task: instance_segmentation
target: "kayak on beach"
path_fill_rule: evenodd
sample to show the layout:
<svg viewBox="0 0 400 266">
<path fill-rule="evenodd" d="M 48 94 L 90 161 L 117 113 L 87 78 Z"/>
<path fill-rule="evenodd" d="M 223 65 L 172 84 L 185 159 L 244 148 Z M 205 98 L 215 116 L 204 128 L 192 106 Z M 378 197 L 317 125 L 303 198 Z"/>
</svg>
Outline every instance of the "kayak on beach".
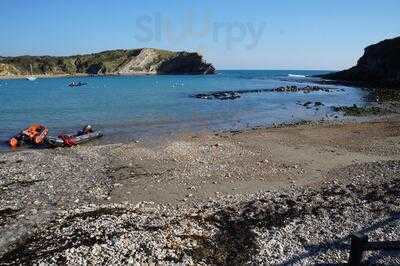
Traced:
<svg viewBox="0 0 400 266">
<path fill-rule="evenodd" d="M 19 133 L 8 140 L 9 146 L 14 149 L 25 144 L 29 144 L 37 146 L 60 147 L 70 147 L 85 143 L 92 140 L 97 139 L 103 136 L 102 132 L 98 131 L 94 131 L 90 125 L 85 126 L 82 130 L 79 130 L 76 134 L 72 135 L 65 134 L 61 134 L 57 137 L 48 137 L 48 128 L 42 125 L 34 124 Z"/>
<path fill-rule="evenodd" d="M 103 136 L 102 132 L 98 131 L 94 132 L 91 128 L 90 126 L 86 126 L 83 130 L 80 130 L 77 134 L 73 135 L 68 135 L 62 134 L 57 137 L 58 138 L 53 137 L 49 137 L 47 140 L 48 145 L 51 147 L 70 147 L 85 143 L 95 139 L 101 138 Z M 88 130 L 88 127 L 90 127 L 90 130 Z"/>
</svg>

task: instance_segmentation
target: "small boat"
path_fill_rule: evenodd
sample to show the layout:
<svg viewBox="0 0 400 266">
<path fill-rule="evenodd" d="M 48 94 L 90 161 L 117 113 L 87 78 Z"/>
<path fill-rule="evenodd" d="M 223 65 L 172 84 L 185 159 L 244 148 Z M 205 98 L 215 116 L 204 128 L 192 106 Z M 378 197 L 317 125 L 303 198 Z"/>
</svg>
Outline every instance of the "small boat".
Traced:
<svg viewBox="0 0 400 266">
<path fill-rule="evenodd" d="M 57 137 L 48 137 L 47 140 L 48 145 L 55 148 L 58 147 L 70 147 L 85 143 L 95 139 L 101 138 L 103 135 L 103 133 L 99 131 L 93 131 L 91 127 L 92 126 L 86 126 L 76 134 L 74 135 L 70 135 L 62 134 Z"/>
<path fill-rule="evenodd" d="M 67 86 L 72 87 L 78 87 L 87 85 L 87 83 L 80 82 L 76 83 L 77 82 L 73 82 L 71 83 Z"/>
<path fill-rule="evenodd" d="M 24 144 L 25 143 L 29 143 L 35 145 L 40 145 L 44 143 L 47 137 L 48 133 L 48 128 L 42 125 L 36 124 L 34 124 L 19 133 L 8 140 L 8 143 L 10 147 L 15 148 Z"/>
<path fill-rule="evenodd" d="M 33 75 L 33 68 L 31 64 L 30 65 L 31 76 L 26 77 L 27 80 L 32 81 L 34 81 L 38 78 L 34 76 Z"/>
</svg>

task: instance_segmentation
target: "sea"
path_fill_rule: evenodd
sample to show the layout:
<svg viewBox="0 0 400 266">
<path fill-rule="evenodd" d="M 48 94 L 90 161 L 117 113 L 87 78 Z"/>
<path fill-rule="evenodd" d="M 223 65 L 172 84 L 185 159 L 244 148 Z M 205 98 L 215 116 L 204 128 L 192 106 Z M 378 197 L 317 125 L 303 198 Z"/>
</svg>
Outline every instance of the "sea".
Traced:
<svg viewBox="0 0 400 266">
<path fill-rule="evenodd" d="M 335 85 L 320 85 L 321 79 L 311 77 L 328 71 L 270 70 L 225 70 L 213 75 L 180 75 L 114 76 L 43 78 L 32 81 L 24 79 L 0 80 L 0 150 L 8 149 L 3 142 L 34 122 L 48 126 L 50 134 L 56 136 L 61 133 L 74 133 L 88 123 L 96 129 L 103 131 L 105 137 L 97 143 L 129 142 L 133 140 L 171 135 L 189 132 L 234 130 L 255 127 L 271 126 L 275 124 L 300 122 L 304 120 L 341 119 L 341 115 L 333 112 L 333 106 L 366 105 L 368 92 L 360 88 Z M 193 97 L 194 94 L 238 90 L 262 90 L 262 92 L 242 94 L 240 98 L 233 100 L 201 99 Z M 289 85 L 301 86 L 316 85 L 330 89 L 330 91 L 317 91 L 309 93 L 298 92 L 292 93 L 273 92 L 272 89 Z M 312 107 L 303 105 L 307 102 L 321 102 L 324 106 Z M 80 87 L 68 87 L 71 82 L 80 82 L 88 84 Z"/>
</svg>

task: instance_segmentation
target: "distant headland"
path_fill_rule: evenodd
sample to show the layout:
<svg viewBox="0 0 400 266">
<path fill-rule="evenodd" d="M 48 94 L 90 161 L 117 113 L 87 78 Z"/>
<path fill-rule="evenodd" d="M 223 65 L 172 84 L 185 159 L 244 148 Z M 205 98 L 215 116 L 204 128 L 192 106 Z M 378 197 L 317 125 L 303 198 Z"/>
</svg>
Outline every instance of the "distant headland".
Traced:
<svg viewBox="0 0 400 266">
<path fill-rule="evenodd" d="M 382 88 L 380 87 L 400 89 L 400 37 L 397 38 L 389 39 L 367 47 L 363 56 L 358 61 L 357 65 L 347 70 L 320 76 L 320 77 L 341 82 L 347 82 L 364 86 Z"/>
<path fill-rule="evenodd" d="M 197 53 L 183 52 L 178 52 L 149 48 L 141 48 L 143 49 L 117 50 L 113 50 L 90 54 L 67 56 L 29 56 L 7 57 L 0 57 L 0 77 L 20 77 L 28 75 L 47 76 L 78 75 L 129 75 L 152 74 L 215 74 L 215 69 L 213 65 L 205 62 L 202 56 Z"/>
</svg>

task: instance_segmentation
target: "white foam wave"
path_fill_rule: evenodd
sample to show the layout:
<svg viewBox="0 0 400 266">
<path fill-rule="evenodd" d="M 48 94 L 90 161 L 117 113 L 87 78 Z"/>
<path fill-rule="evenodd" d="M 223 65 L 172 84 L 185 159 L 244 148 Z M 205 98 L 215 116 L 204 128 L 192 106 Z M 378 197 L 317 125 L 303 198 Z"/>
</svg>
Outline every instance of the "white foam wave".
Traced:
<svg viewBox="0 0 400 266">
<path fill-rule="evenodd" d="M 304 75 L 292 74 L 288 74 L 289 77 L 301 78 L 305 78 L 308 76 Z"/>
</svg>

